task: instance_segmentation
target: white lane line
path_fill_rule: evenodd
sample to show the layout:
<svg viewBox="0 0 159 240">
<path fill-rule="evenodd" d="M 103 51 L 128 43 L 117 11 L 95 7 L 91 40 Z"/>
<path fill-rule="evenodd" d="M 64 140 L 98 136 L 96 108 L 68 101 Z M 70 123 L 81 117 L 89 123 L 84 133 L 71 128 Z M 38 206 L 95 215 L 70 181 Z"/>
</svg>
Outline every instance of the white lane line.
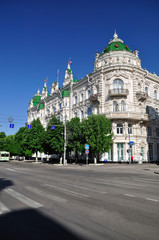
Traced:
<svg viewBox="0 0 159 240">
<path fill-rule="evenodd" d="M 82 197 L 90 197 L 87 195 L 83 194 L 72 191 L 66 189 L 60 188 L 56 186 L 47 184 L 42 185 L 48 187 L 53 188 L 54 188 L 67 193 L 75 196 Z"/>
<path fill-rule="evenodd" d="M 24 187 L 28 190 L 33 192 L 39 195 L 52 200 L 54 201 L 61 202 L 66 202 L 67 200 L 56 196 L 52 194 L 47 193 L 38 189 L 28 186 Z"/>
<path fill-rule="evenodd" d="M 20 170 L 31 170 L 27 168 L 14 168 L 14 169 L 22 171 Z"/>
<path fill-rule="evenodd" d="M 103 179 L 97 179 L 97 181 L 101 181 L 99 182 L 110 185 L 111 184 L 120 184 L 121 186 L 121 184 L 133 186 L 138 186 L 145 187 L 146 185 L 135 184 L 126 182 L 118 181 L 110 181 Z"/>
<path fill-rule="evenodd" d="M 10 171 L 16 172 L 16 170 L 9 168 L 5 168 Z"/>
<path fill-rule="evenodd" d="M 131 197 L 135 197 L 135 195 L 129 194 L 123 194 L 126 196 Z"/>
<path fill-rule="evenodd" d="M 10 188 L 6 189 L 4 191 L 21 202 L 32 208 L 36 208 L 43 207 L 43 205 L 23 195 Z"/>
<path fill-rule="evenodd" d="M 10 211 L 1 201 L 0 204 L 0 214 L 1 214 L 5 213 L 10 212 Z"/>
<path fill-rule="evenodd" d="M 80 186 L 71 184 L 64 183 L 65 185 L 72 186 L 73 187 L 82 189 L 94 192 L 99 193 L 101 193 L 104 194 L 108 192 L 104 192 L 92 189 Z"/>
<path fill-rule="evenodd" d="M 146 200 L 157 202 L 159 202 L 159 200 L 156 199 L 146 198 Z"/>
<path fill-rule="evenodd" d="M 150 179 L 152 180 L 144 179 L 134 179 L 134 181 L 147 183 L 151 183 L 154 184 L 152 183 L 159 184 L 159 181 L 157 181 Z"/>
</svg>

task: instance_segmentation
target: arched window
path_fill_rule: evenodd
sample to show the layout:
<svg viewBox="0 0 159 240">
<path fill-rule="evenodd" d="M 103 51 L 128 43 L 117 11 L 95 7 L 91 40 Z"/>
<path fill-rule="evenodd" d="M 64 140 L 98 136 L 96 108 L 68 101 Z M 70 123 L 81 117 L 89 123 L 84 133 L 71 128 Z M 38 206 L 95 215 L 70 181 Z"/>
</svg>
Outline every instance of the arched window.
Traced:
<svg viewBox="0 0 159 240">
<path fill-rule="evenodd" d="M 145 92 L 148 96 L 148 87 L 145 87 Z"/>
<path fill-rule="evenodd" d="M 85 118 L 84 117 L 84 112 L 85 111 L 81 110 L 81 119 Z"/>
<path fill-rule="evenodd" d="M 119 79 L 115 79 L 113 82 L 113 87 L 114 91 L 117 90 L 125 88 L 124 87 L 124 82 L 123 81 Z"/>
<path fill-rule="evenodd" d="M 75 104 L 77 104 L 77 94 L 75 97 Z"/>
<path fill-rule="evenodd" d="M 91 90 L 89 88 L 88 93 L 88 99 L 91 95 Z"/>
<path fill-rule="evenodd" d="M 83 101 L 83 93 L 81 93 L 80 100 L 81 101 Z"/>
<path fill-rule="evenodd" d="M 149 106 L 146 106 L 146 114 L 149 114 Z"/>
<path fill-rule="evenodd" d="M 74 111 L 74 117 L 77 117 L 78 116 L 76 111 L 75 113 Z"/>
<path fill-rule="evenodd" d="M 118 105 L 116 101 L 113 101 L 113 112 L 117 112 L 118 110 Z"/>
<path fill-rule="evenodd" d="M 56 110 L 56 107 L 54 105 L 53 107 L 53 112 L 57 111 Z"/>
<path fill-rule="evenodd" d="M 154 90 L 154 99 L 157 99 L 157 90 Z"/>
<path fill-rule="evenodd" d="M 123 99 L 121 102 L 121 112 L 124 112 L 125 110 L 125 101 Z"/>
<path fill-rule="evenodd" d="M 88 109 L 88 116 L 92 115 L 92 108 L 90 106 Z"/>
</svg>

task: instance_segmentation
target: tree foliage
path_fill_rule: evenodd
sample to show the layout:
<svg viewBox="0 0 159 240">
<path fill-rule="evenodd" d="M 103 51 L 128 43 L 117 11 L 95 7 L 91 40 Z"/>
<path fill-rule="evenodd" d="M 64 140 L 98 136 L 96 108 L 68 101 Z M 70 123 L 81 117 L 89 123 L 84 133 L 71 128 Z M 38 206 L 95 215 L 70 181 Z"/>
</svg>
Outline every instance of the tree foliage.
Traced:
<svg viewBox="0 0 159 240">
<path fill-rule="evenodd" d="M 78 117 L 74 117 L 76 118 L 72 118 L 68 123 L 67 121 L 67 150 L 75 152 L 75 156 L 77 160 L 78 154 L 78 153 L 84 151 L 84 141 L 82 131 L 82 125 L 79 118 Z"/>
<path fill-rule="evenodd" d="M 50 119 L 50 120 L 47 126 L 47 129 L 45 133 L 45 138 L 44 145 L 43 145 L 45 153 L 53 154 L 57 154 L 61 155 L 64 151 L 64 127 L 63 123 L 54 116 Z M 51 129 L 51 126 L 55 126 L 55 129 Z"/>
<path fill-rule="evenodd" d="M 90 151 L 92 151 L 98 158 L 102 153 L 107 152 L 108 152 L 110 148 L 110 143 L 112 143 L 112 137 L 111 130 L 112 128 L 111 123 L 109 119 L 107 119 L 105 115 L 92 115 L 87 118 L 89 119 L 84 119 L 82 122 L 82 126 L 83 134 L 85 139 L 85 143 L 88 143 L 90 147 Z"/>
<path fill-rule="evenodd" d="M 37 119 L 32 121 L 31 126 L 32 124 L 32 129 L 27 129 L 26 134 L 27 132 L 24 143 L 26 146 L 26 150 L 30 150 L 37 155 L 38 150 L 40 152 L 44 151 L 43 150 L 43 147 L 45 134 L 45 130 L 40 121 L 38 117 Z"/>
</svg>

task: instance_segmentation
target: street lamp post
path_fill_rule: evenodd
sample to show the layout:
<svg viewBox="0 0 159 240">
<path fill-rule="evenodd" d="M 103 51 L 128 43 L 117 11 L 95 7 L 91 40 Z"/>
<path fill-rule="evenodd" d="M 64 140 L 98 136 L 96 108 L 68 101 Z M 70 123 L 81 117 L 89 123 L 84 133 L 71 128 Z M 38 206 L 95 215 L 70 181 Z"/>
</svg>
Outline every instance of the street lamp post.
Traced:
<svg viewBox="0 0 159 240">
<path fill-rule="evenodd" d="M 63 165 L 66 165 L 66 121 L 64 121 L 64 160 Z"/>
<path fill-rule="evenodd" d="M 129 164 L 131 164 L 131 158 L 130 145 L 130 128 L 128 127 L 129 140 Z"/>
</svg>

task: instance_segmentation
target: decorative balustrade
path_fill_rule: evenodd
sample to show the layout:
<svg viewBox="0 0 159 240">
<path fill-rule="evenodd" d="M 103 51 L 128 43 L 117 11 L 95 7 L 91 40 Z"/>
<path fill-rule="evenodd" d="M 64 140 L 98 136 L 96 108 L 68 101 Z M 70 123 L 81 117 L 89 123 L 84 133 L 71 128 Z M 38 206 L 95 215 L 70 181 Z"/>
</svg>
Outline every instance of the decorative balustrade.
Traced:
<svg viewBox="0 0 159 240">
<path fill-rule="evenodd" d="M 138 100 L 143 101 L 147 99 L 148 95 L 146 92 L 145 92 L 140 91 L 136 93 L 136 95 L 138 99 Z"/>
<path fill-rule="evenodd" d="M 110 89 L 108 93 L 108 95 L 111 97 L 113 97 L 118 96 L 116 97 L 123 96 L 127 96 L 129 93 L 128 89 L 124 89 L 120 88 L 118 89 Z"/>
</svg>

